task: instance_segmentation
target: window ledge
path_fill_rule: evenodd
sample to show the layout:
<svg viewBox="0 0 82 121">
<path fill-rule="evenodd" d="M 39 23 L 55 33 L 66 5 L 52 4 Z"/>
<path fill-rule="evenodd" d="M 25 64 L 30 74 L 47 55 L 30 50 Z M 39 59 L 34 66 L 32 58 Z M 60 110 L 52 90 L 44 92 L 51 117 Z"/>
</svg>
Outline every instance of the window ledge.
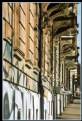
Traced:
<svg viewBox="0 0 82 121">
<path fill-rule="evenodd" d="M 8 75 L 7 80 L 11 81 L 13 79 L 11 78 L 13 77 L 9 76 Z"/>
<path fill-rule="evenodd" d="M 20 61 L 24 58 L 25 54 L 20 50 L 20 48 L 15 46 L 14 48 L 13 46 L 14 52 L 14 56 Z"/>
<path fill-rule="evenodd" d="M 40 70 L 39 67 L 35 66 L 33 68 L 33 72 L 37 75 L 39 75 Z"/>
<path fill-rule="evenodd" d="M 25 62 L 25 66 L 30 69 L 32 68 L 32 61 L 30 59 L 26 59 Z"/>
<path fill-rule="evenodd" d="M 42 80 L 46 82 L 48 79 L 46 75 L 44 74 L 42 74 Z"/>
</svg>

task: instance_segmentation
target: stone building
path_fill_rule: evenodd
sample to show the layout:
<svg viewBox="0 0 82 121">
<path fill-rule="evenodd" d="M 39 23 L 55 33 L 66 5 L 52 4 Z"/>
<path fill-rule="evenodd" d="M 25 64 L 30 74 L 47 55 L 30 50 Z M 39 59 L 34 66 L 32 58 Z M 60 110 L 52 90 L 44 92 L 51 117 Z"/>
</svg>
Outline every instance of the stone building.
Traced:
<svg viewBox="0 0 82 121">
<path fill-rule="evenodd" d="M 63 86 L 70 90 L 70 78 L 71 78 L 70 74 L 72 69 L 77 69 L 76 62 L 78 63 L 77 42 L 77 33 L 78 35 L 77 26 L 78 26 L 77 21 L 77 4 L 73 3 L 23 3 L 3 3 L 3 119 L 16 119 L 31 120 L 36 119 L 34 120 L 43 119 L 57 119 L 60 114 L 62 113 L 64 108 L 70 103 L 70 97 L 66 95 L 60 94 L 60 87 Z M 69 98 L 69 102 L 66 100 Z"/>
</svg>

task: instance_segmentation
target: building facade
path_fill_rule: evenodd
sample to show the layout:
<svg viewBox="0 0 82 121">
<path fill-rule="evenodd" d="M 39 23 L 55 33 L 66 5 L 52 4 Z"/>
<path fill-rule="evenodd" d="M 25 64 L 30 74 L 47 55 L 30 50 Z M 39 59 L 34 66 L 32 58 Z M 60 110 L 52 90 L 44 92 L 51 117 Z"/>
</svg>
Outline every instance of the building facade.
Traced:
<svg viewBox="0 0 82 121">
<path fill-rule="evenodd" d="M 77 67 L 76 62 L 78 63 L 77 39 L 77 4 L 73 3 L 19 3 L 3 3 L 3 119 L 16 119 L 31 120 L 36 119 L 34 120 L 43 119 L 57 119 L 60 114 L 62 114 L 64 109 L 70 101 L 70 96 L 68 95 L 60 94 L 60 87 L 63 86 L 64 88 L 73 89 L 72 80 L 73 82 L 72 76 L 76 73 L 71 73 L 75 68 L 77 73 Z"/>
</svg>

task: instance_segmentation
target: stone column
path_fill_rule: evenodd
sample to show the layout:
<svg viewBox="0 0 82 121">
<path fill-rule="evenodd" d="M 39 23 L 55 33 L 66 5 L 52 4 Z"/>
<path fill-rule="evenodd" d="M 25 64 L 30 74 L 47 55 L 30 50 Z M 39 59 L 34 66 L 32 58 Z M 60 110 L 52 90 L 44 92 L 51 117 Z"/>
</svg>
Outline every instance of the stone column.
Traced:
<svg viewBox="0 0 82 121">
<path fill-rule="evenodd" d="M 45 41 L 46 37 L 47 29 L 43 29 L 43 45 L 42 58 L 42 72 L 45 73 Z"/>
</svg>

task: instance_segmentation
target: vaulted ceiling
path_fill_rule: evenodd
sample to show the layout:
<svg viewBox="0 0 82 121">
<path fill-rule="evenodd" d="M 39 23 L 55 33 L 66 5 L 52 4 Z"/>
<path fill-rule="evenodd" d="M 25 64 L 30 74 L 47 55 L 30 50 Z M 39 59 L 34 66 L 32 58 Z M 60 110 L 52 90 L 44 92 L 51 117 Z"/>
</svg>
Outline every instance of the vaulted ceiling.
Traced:
<svg viewBox="0 0 82 121">
<path fill-rule="evenodd" d="M 73 29 L 75 24 L 77 23 L 77 18 L 75 14 L 74 15 L 72 8 L 73 10 L 74 4 L 75 3 L 44 3 L 44 9 L 43 13 L 45 13 L 44 21 L 47 23 L 51 21 L 53 22 L 53 28 L 54 32 L 53 33 L 53 37 L 55 37 L 59 35 L 60 37 L 62 33 L 63 36 L 69 29 L 70 32 L 70 29 Z M 70 9 L 71 7 L 71 11 Z"/>
<path fill-rule="evenodd" d="M 74 9 L 75 3 L 44 3 L 43 7 L 44 7 L 43 11 L 44 17 L 44 21 L 45 25 L 51 23 L 49 22 L 53 23 L 53 37 L 55 41 L 56 39 L 54 38 L 60 38 L 62 36 L 67 36 L 67 35 L 69 36 L 70 34 L 75 35 L 78 33 L 77 30 L 77 17 L 75 13 L 74 14 Z M 69 61 L 68 66 L 69 64 L 71 68 L 74 63 L 74 61 L 72 64 L 71 59 L 74 60 L 78 57 L 78 54 L 76 55 L 73 54 L 73 51 L 77 49 L 74 48 L 76 48 L 74 42 L 73 44 L 74 40 L 75 37 L 74 37 L 70 39 L 67 39 L 69 38 L 63 39 L 67 41 L 71 40 L 72 41 L 71 45 L 70 42 L 68 42 L 68 45 L 66 41 L 64 44 L 63 46 L 62 44 L 62 55 L 63 53 L 66 57 L 66 61 L 67 60 Z"/>
</svg>

